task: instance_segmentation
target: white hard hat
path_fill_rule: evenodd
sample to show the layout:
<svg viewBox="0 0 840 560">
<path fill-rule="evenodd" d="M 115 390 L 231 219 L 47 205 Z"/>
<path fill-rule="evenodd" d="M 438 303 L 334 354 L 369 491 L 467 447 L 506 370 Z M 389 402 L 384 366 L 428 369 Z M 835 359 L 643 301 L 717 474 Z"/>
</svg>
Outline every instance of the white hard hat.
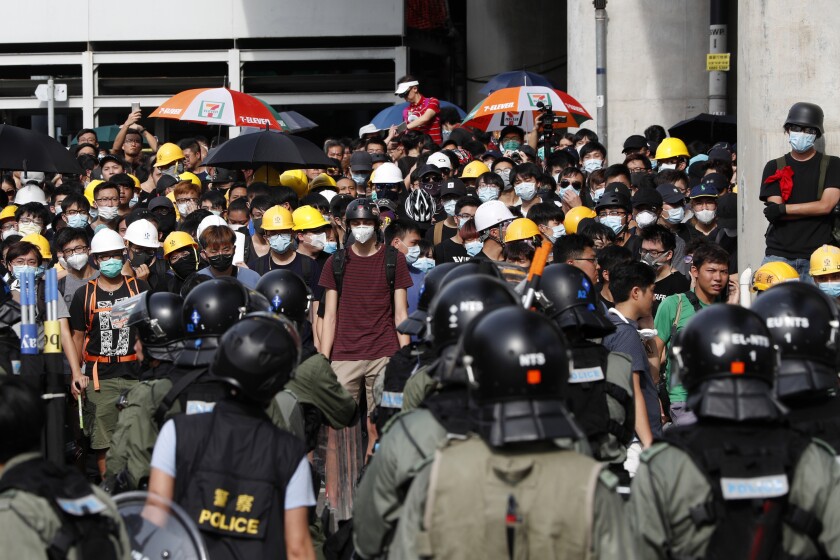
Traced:
<svg viewBox="0 0 840 560">
<path fill-rule="evenodd" d="M 223 226 L 228 227 L 229 225 L 224 219 L 219 216 L 211 215 L 204 218 L 197 227 L 195 239 L 200 238 L 202 233 L 210 226 Z"/>
<path fill-rule="evenodd" d="M 151 248 L 159 248 L 158 231 L 153 223 L 145 219 L 133 221 L 127 228 L 124 235 L 125 240 L 142 247 Z"/>
<path fill-rule="evenodd" d="M 45 180 L 45 173 L 36 171 L 20 171 L 20 180 L 23 185 L 29 184 L 30 182 L 41 183 Z"/>
<path fill-rule="evenodd" d="M 402 173 L 396 164 L 389 162 L 383 163 L 373 171 L 371 178 L 371 183 L 376 184 L 390 184 L 403 182 L 404 178 Z"/>
<path fill-rule="evenodd" d="M 474 219 L 476 230 L 480 232 L 486 230 L 506 221 L 515 219 L 515 217 L 504 203 L 498 200 L 492 200 L 481 204 L 476 211 Z"/>
<path fill-rule="evenodd" d="M 47 205 L 47 200 L 43 190 L 35 185 L 28 185 L 21 188 L 16 194 L 14 202 L 18 206 L 32 202 L 37 202 L 43 205 Z"/>
<path fill-rule="evenodd" d="M 336 192 L 330 189 L 324 189 L 318 193 L 326 199 L 328 203 L 332 200 L 332 198 L 336 196 L 337 194 Z"/>
<path fill-rule="evenodd" d="M 441 152 L 437 152 L 430 155 L 426 163 L 430 165 L 433 165 L 439 169 L 452 169 L 452 165 L 451 160 L 447 155 Z"/>
<path fill-rule="evenodd" d="M 108 228 L 101 228 L 94 236 L 90 245 L 90 253 L 95 254 L 116 251 L 120 251 L 125 249 L 124 240 L 116 231 Z"/>
<path fill-rule="evenodd" d="M 377 132 L 380 130 L 374 124 L 370 123 L 370 124 L 365 125 L 359 129 L 359 136 L 360 138 L 367 134 Z"/>
</svg>

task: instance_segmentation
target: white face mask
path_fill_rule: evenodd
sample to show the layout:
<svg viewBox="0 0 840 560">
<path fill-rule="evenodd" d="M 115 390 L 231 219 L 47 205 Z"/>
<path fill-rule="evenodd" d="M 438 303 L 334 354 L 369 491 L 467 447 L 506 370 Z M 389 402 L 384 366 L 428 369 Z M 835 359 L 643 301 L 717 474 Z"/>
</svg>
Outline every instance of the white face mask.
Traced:
<svg viewBox="0 0 840 560">
<path fill-rule="evenodd" d="M 187 203 L 178 203 L 177 205 L 178 211 L 182 218 L 188 215 L 189 204 Z"/>
<path fill-rule="evenodd" d="M 709 224 L 715 219 L 716 215 L 716 210 L 703 210 L 695 212 L 695 216 L 699 222 L 705 224 Z"/>
<path fill-rule="evenodd" d="M 88 254 L 82 253 L 84 254 L 74 254 L 66 258 L 67 264 L 73 269 L 77 271 L 83 269 L 87 265 L 89 258 Z"/>
<path fill-rule="evenodd" d="M 351 228 L 352 234 L 357 242 L 363 244 L 372 238 L 374 231 L 374 226 L 356 226 Z"/>
<path fill-rule="evenodd" d="M 666 164 L 664 163 L 659 165 L 658 170 L 675 170 L 678 164 L 674 163 L 668 163 Z"/>
<path fill-rule="evenodd" d="M 599 159 L 588 159 L 583 164 L 583 168 L 586 172 L 591 173 L 599 169 L 603 168 L 603 160 Z"/>
<path fill-rule="evenodd" d="M 657 216 L 653 212 L 647 211 L 642 211 L 637 214 L 635 219 L 637 224 L 640 228 L 644 228 L 653 224 L 657 221 Z"/>
<path fill-rule="evenodd" d="M 105 221 L 109 221 L 117 217 L 118 213 L 118 208 L 114 206 L 115 207 L 108 207 L 104 206 L 102 207 L 98 207 L 98 217 Z"/>
<path fill-rule="evenodd" d="M 41 231 L 41 226 L 33 223 L 26 224 L 20 224 L 18 228 L 20 235 L 25 236 L 32 234 L 39 234 Z"/>
<path fill-rule="evenodd" d="M 326 245 L 327 240 L 326 233 L 320 233 L 318 234 L 311 234 L 309 240 L 310 245 L 317 249 L 323 249 Z"/>
<path fill-rule="evenodd" d="M 2 234 L 2 239 L 4 240 L 9 237 L 11 236 L 15 236 L 20 235 L 19 231 L 15 229 L 7 229 L 9 230 L 4 230 Z"/>
<path fill-rule="evenodd" d="M 129 207 L 132 208 L 139 202 L 139 197 L 138 195 L 134 195 L 129 201 Z"/>
</svg>

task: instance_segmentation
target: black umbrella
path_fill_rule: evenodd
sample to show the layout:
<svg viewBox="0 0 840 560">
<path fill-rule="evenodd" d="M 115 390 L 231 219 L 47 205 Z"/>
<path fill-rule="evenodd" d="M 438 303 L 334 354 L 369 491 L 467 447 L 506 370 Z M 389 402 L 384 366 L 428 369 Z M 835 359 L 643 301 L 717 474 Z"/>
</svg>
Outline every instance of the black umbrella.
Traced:
<svg viewBox="0 0 840 560">
<path fill-rule="evenodd" d="M 312 142 L 298 136 L 268 131 L 263 131 L 255 133 L 242 135 L 226 142 L 218 147 L 217 151 L 204 160 L 204 165 L 229 169 L 251 168 L 269 164 L 280 171 L 291 169 L 332 167 L 334 163 L 328 158 L 322 149 Z"/>
<path fill-rule="evenodd" d="M 48 173 L 69 173 L 81 174 L 82 170 L 75 157 L 63 146 L 59 142 L 45 134 L 26 129 L 0 123 L 0 169 L 15 170 L 38 171 Z"/>
<path fill-rule="evenodd" d="M 678 123 L 669 128 L 669 134 L 686 142 L 697 140 L 703 141 L 711 145 L 722 140 L 734 144 L 737 140 L 737 130 L 736 117 L 732 115 L 717 115 L 702 113 L 696 116 Z"/>
</svg>

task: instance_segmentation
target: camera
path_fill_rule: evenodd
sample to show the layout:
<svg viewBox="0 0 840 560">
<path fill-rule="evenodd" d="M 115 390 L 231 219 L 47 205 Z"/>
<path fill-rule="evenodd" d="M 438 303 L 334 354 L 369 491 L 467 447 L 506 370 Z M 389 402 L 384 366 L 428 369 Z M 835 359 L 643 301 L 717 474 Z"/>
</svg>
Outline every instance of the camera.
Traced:
<svg viewBox="0 0 840 560">
<path fill-rule="evenodd" d="M 546 155 L 550 153 L 557 144 L 555 137 L 555 128 L 560 128 L 555 125 L 567 123 L 567 117 L 564 115 L 558 115 L 554 113 L 551 105 L 547 105 L 542 102 L 538 102 L 537 106 L 542 118 L 539 131 L 542 136 Z"/>
</svg>

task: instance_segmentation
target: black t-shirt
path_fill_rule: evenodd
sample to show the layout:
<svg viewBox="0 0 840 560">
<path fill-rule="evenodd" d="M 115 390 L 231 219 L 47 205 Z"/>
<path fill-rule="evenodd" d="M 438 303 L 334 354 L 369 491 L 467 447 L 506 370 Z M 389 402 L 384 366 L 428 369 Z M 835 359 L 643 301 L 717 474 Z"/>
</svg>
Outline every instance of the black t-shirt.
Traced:
<svg viewBox="0 0 840 560">
<path fill-rule="evenodd" d="M 780 220 L 769 226 L 765 235 L 766 241 L 766 255 L 779 256 L 788 259 L 808 259 L 815 250 L 825 244 L 833 244 L 832 227 L 833 215 L 825 215 L 789 220 Z M 785 162 L 793 171 L 793 187 L 786 204 L 795 204 L 817 201 L 820 161 L 824 155 L 819 153 L 807 161 L 802 162 L 794 160 L 789 153 L 785 155 Z M 777 172 L 776 160 L 771 160 L 765 166 L 762 176 L 760 199 L 765 202 L 770 196 L 781 196 L 781 189 L 779 181 L 764 185 L 766 179 Z M 826 172 L 825 188 L 840 188 L 840 159 L 832 156 Z"/>
<path fill-rule="evenodd" d="M 271 258 L 271 251 L 269 253 L 257 259 L 250 268 L 259 274 L 262 275 L 272 270 L 281 269 L 290 270 L 294 272 L 304 279 L 312 291 L 313 300 L 320 301 L 323 290 L 318 284 L 321 273 L 322 265 L 314 259 L 305 255 L 299 253 L 295 253 L 295 258 L 291 263 L 284 265 L 278 265 Z"/>
<path fill-rule="evenodd" d="M 89 355 L 114 357 L 135 355 L 134 344 L 136 337 L 136 327 L 128 327 L 117 329 L 112 327 L 110 313 L 106 312 L 93 313 L 90 331 L 87 330 L 87 322 L 85 297 L 88 286 L 87 284 L 77 289 L 70 307 L 70 324 L 72 329 L 86 333 L 86 343 L 83 349 Z M 145 281 L 137 280 L 136 287 L 130 290 L 126 282 L 119 288 L 112 292 L 100 288 L 97 281 L 94 309 L 110 308 L 121 301 L 150 289 Z M 121 377 L 136 378 L 138 374 L 138 361 L 98 363 L 97 371 L 99 379 L 105 379 Z M 93 363 L 87 361 L 86 371 L 88 375 L 92 375 Z"/>
<path fill-rule="evenodd" d="M 434 247 L 434 252 L 436 264 L 441 264 L 449 262 L 466 262 L 470 260 L 470 258 L 463 244 L 459 244 L 455 242 L 450 238 L 445 238 L 443 241 Z"/>
<path fill-rule="evenodd" d="M 444 240 L 448 240 L 452 237 L 457 234 L 458 230 L 459 229 L 450 227 L 443 223 L 441 233 L 441 242 Z M 435 238 L 435 232 L 437 228 L 437 223 L 428 229 L 425 234 L 425 240 L 435 245 L 434 236 Z"/>
<path fill-rule="evenodd" d="M 690 282 L 681 272 L 676 272 L 656 282 L 654 286 L 654 299 L 652 309 L 652 313 L 655 318 L 659 304 L 667 297 L 674 294 L 687 292 L 690 288 Z"/>
</svg>

